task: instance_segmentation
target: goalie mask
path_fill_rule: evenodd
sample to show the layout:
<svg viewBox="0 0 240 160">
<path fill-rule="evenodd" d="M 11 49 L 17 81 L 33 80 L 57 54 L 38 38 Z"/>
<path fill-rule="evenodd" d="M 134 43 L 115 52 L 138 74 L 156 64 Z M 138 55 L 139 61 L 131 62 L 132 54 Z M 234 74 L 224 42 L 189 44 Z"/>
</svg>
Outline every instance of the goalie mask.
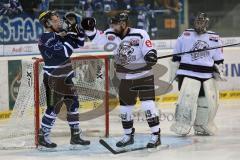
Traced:
<svg viewBox="0 0 240 160">
<path fill-rule="evenodd" d="M 206 32 L 207 32 L 208 22 L 209 24 L 209 19 L 205 13 L 199 13 L 196 17 L 194 21 L 194 29 L 198 34 L 202 34 Z"/>
</svg>

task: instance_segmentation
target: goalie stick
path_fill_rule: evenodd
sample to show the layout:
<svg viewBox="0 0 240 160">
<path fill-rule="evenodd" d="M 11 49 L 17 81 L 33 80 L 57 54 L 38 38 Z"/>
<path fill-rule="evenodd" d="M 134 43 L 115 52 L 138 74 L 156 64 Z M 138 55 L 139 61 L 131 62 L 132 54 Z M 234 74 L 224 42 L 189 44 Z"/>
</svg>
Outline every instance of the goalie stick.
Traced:
<svg viewBox="0 0 240 160">
<path fill-rule="evenodd" d="M 215 49 L 222 48 L 230 47 L 240 45 L 240 43 L 236 43 L 232 44 L 226 45 L 211 47 L 202 49 L 194 50 L 183 52 L 178 53 L 174 54 L 168 55 L 157 57 L 157 59 L 162 59 L 171 57 L 176 56 L 180 56 L 181 55 L 193 53 L 198 52 L 206 51 Z"/>
</svg>

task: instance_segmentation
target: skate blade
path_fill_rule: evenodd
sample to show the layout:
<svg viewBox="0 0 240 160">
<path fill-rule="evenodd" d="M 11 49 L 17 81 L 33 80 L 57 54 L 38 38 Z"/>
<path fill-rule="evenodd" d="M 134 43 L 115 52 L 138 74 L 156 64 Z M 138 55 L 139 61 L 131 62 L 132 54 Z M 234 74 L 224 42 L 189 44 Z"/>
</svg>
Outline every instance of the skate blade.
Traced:
<svg viewBox="0 0 240 160">
<path fill-rule="evenodd" d="M 170 147 L 168 144 L 164 144 L 160 145 L 154 148 L 147 148 L 147 151 L 150 152 L 154 152 L 167 149 Z"/>
<path fill-rule="evenodd" d="M 42 146 L 38 146 L 38 148 L 37 149 L 42 152 L 57 152 L 57 148 L 49 148 Z"/>
<path fill-rule="evenodd" d="M 88 150 L 89 149 L 89 145 L 73 145 L 71 144 L 69 148 L 71 150 Z"/>
</svg>

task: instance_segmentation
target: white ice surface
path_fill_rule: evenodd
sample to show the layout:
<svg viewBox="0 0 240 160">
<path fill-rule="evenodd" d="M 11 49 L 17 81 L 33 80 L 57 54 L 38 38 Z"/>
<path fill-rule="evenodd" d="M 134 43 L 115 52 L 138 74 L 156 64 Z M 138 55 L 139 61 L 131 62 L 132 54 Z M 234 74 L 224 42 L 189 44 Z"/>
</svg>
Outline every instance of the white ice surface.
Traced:
<svg viewBox="0 0 240 160">
<path fill-rule="evenodd" d="M 145 150 L 143 151 L 138 151 L 116 155 L 112 154 L 98 143 L 98 138 L 93 138 L 85 137 L 93 140 L 90 146 L 81 150 L 70 150 L 68 145 L 69 137 L 59 138 L 53 138 L 54 142 L 58 143 L 58 147 L 55 152 L 51 152 L 41 151 L 34 149 L 12 150 L 0 150 L 0 160 L 43 160 L 47 159 L 58 160 L 93 160 L 124 159 L 137 159 L 137 160 L 141 159 L 178 160 L 240 160 L 240 104 L 237 103 L 233 105 L 225 104 L 221 105 L 217 114 L 216 123 L 219 129 L 215 136 L 207 137 L 198 137 L 191 135 L 184 138 L 178 137 L 169 131 L 170 122 L 165 120 L 161 122 L 162 134 L 162 140 L 163 144 L 168 144 L 170 148 L 158 151 L 149 152 Z M 135 128 L 138 133 L 135 138 L 136 142 L 132 147 L 145 145 L 147 143 L 149 136 L 146 122 L 137 122 Z M 117 121 L 112 120 L 110 133 L 121 135 L 121 124 Z M 106 139 L 113 146 L 118 137 Z M 169 113 L 173 112 L 173 109 L 162 109 L 162 112 Z M 91 127 L 90 123 L 88 127 Z"/>
</svg>

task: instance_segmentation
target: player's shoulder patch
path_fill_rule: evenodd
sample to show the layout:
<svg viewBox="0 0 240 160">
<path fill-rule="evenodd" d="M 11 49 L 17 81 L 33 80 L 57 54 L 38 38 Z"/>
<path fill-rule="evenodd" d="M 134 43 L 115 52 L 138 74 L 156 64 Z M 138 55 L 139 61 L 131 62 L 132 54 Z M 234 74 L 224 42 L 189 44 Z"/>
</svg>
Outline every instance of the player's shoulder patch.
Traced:
<svg viewBox="0 0 240 160">
<path fill-rule="evenodd" d="M 187 29 L 182 33 L 183 34 L 178 37 L 184 36 L 189 37 L 187 36 L 191 36 L 192 32 L 194 32 L 194 29 Z"/>
<path fill-rule="evenodd" d="M 150 48 L 153 47 L 151 40 L 146 40 L 145 43 L 146 46 Z"/>
<path fill-rule="evenodd" d="M 114 41 L 116 37 L 117 35 L 118 37 L 117 33 L 114 32 L 113 29 L 110 28 L 105 31 L 105 35 L 106 35 L 108 40 L 110 41 Z"/>
<path fill-rule="evenodd" d="M 219 36 L 209 36 L 209 40 L 211 41 L 218 42 L 219 40 Z"/>
<path fill-rule="evenodd" d="M 108 34 L 110 35 L 107 35 L 107 39 L 110 41 L 114 41 L 116 37 L 116 36 L 112 34 Z"/>
<path fill-rule="evenodd" d="M 209 36 L 209 40 L 211 41 L 218 42 L 220 38 L 218 34 L 212 31 L 207 31 L 207 33 Z"/>
</svg>

